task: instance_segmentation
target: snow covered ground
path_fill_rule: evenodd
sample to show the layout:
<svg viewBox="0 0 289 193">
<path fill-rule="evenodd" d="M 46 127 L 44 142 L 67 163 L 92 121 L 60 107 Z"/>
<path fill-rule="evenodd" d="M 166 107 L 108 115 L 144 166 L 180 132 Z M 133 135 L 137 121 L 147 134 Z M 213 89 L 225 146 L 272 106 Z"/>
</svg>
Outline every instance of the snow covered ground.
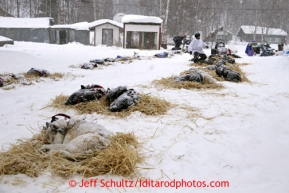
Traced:
<svg viewBox="0 0 289 193">
<path fill-rule="evenodd" d="M 195 186 L 204 181 L 208 184 L 212 181 L 229 181 L 229 187 L 214 188 L 210 187 L 185 187 L 176 189 L 175 187 L 129 187 L 123 188 L 101 187 L 100 179 L 107 180 L 122 181 L 122 177 L 108 175 L 97 176 L 98 182 L 96 187 L 80 187 L 82 180 L 91 180 L 77 176 L 68 180 L 46 173 L 37 178 L 30 178 L 24 175 L 0 176 L 0 193 L 21 192 L 135 192 L 189 192 L 270 193 L 274 192 L 283 193 L 289 193 L 289 109 L 289 75 L 289 57 L 282 56 L 262 57 L 249 57 L 244 53 L 245 45 L 235 45 L 241 58 L 235 60 L 239 63 L 249 63 L 240 67 L 246 74 L 251 83 L 220 82 L 226 87 L 221 90 L 211 90 L 161 89 L 154 86 L 151 81 L 175 75 L 189 69 L 191 56 L 187 54 L 176 55 L 171 58 L 151 58 L 155 54 L 163 51 L 127 50 L 115 47 L 92 47 L 73 43 L 65 45 L 57 45 L 22 42 L 15 42 L 15 45 L 6 45 L 0 48 L 0 73 L 14 73 L 27 72 L 31 67 L 47 69 L 51 72 L 72 73 L 76 78 L 67 77 L 60 81 L 40 82 L 30 86 L 20 86 L 10 90 L 4 90 L 0 88 L 0 133 L 0 143 L 3 149 L 20 138 L 30 138 L 34 132 L 59 111 L 43 107 L 60 94 L 69 95 L 79 89 L 80 85 L 97 84 L 101 85 L 105 88 L 113 88 L 124 84 L 142 93 L 148 93 L 178 105 L 163 116 L 148 116 L 137 112 L 126 118 L 107 117 L 99 114 L 88 114 L 86 119 L 102 124 L 111 131 L 132 132 L 140 139 L 144 146 L 145 161 L 139 166 L 140 176 L 149 180 L 170 182 L 177 181 L 196 181 Z M 124 64 L 118 63 L 98 69 L 90 70 L 68 67 L 72 65 L 77 65 L 93 59 L 121 56 L 132 56 L 134 51 L 138 51 L 144 59 Z M 69 187 L 69 180 L 76 180 L 76 187 Z M 77 115 L 72 111 L 66 113 L 72 116 Z M 208 56 L 211 50 L 205 50 Z M 135 183 L 139 177 L 132 179 Z"/>
</svg>

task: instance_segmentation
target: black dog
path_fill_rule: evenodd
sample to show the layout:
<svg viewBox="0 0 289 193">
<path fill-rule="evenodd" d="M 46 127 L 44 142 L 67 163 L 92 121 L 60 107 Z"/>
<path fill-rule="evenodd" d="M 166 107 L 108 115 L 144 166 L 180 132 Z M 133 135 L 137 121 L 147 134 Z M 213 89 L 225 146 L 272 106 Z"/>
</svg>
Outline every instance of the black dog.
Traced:
<svg viewBox="0 0 289 193">
<path fill-rule="evenodd" d="M 98 100 L 104 96 L 105 95 L 105 91 L 103 87 L 101 86 L 92 84 L 91 86 L 89 85 L 85 86 L 81 85 L 81 89 L 75 92 L 69 97 L 65 103 L 65 105 L 73 105 L 77 104 L 81 102 L 86 102 L 94 100 Z"/>
<path fill-rule="evenodd" d="M 112 89 L 108 88 L 106 92 L 106 99 L 109 103 L 110 104 L 112 102 L 125 92 L 127 91 L 127 87 L 125 86 L 119 86 L 116 88 Z"/>
<path fill-rule="evenodd" d="M 127 90 L 126 86 L 121 87 L 121 86 L 111 90 L 116 92 L 112 92 L 108 95 L 113 98 L 108 99 L 110 100 L 116 97 L 116 98 L 110 105 L 110 110 L 113 112 L 118 112 L 124 109 L 126 109 L 136 104 L 141 97 L 140 96 L 134 89 L 129 89 Z"/>
<path fill-rule="evenodd" d="M 226 80 L 229 81 L 238 82 L 242 80 L 241 77 L 241 75 L 237 72 L 227 68 L 226 66 L 222 65 L 220 66 L 216 66 L 216 74 L 221 77 L 222 77 Z"/>
<path fill-rule="evenodd" d="M 223 72 L 223 76 L 225 79 L 226 80 L 230 81 L 237 82 L 241 81 L 241 76 L 238 72 L 228 69 L 224 69 Z"/>
<path fill-rule="evenodd" d="M 174 80 L 174 81 L 178 82 L 187 81 L 199 82 L 203 82 L 204 80 L 204 78 L 201 73 L 197 72 L 190 72 L 192 73 L 188 73 L 183 76 L 179 77 L 175 77 Z"/>
</svg>

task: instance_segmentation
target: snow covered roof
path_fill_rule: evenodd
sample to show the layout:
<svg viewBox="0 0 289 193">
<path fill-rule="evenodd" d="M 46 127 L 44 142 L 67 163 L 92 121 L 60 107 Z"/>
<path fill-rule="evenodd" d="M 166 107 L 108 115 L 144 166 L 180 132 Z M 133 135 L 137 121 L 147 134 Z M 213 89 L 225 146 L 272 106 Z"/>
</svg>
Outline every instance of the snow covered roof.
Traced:
<svg viewBox="0 0 289 193">
<path fill-rule="evenodd" d="M 6 38 L 8 37 L 0 36 L 0 42 L 3 41 L 12 41 L 12 39 Z"/>
<path fill-rule="evenodd" d="M 50 27 L 52 28 L 69 28 L 77 30 L 88 30 L 94 27 L 107 23 L 109 23 L 118 27 L 123 28 L 123 24 L 112 20 L 106 19 L 100 19 L 102 20 L 97 20 L 93 22 L 89 23 L 87 22 L 83 22 L 72 24 L 68 24 L 56 25 Z"/>
<path fill-rule="evenodd" d="M 266 27 L 257 27 L 256 32 L 256 34 L 267 34 L 266 33 L 268 29 L 268 34 L 274 35 L 287 36 L 287 34 L 284 30 L 275 28 L 271 28 L 267 29 Z M 241 28 L 244 32 L 246 34 L 254 34 L 255 30 L 255 26 L 247 26 L 243 25 L 245 26 L 241 26 Z M 262 32 L 263 29 L 263 33 Z"/>
<path fill-rule="evenodd" d="M 46 28 L 50 27 L 50 20 L 52 20 L 52 18 L 45 17 L 41 18 L 22 18 L 4 17 L 0 17 L 0 27 L 5 28 Z"/>
<path fill-rule="evenodd" d="M 87 22 L 78 22 L 80 23 L 70 24 L 64 24 L 51 26 L 51 28 L 66 28 L 78 30 L 89 30 L 89 23 Z"/>
<path fill-rule="evenodd" d="M 123 28 L 123 24 L 116 21 L 111 20 L 107 19 L 100 19 L 102 20 L 97 20 L 93 22 L 89 23 L 89 28 L 91 28 L 107 23 L 109 23 L 118 27 Z"/>
<path fill-rule="evenodd" d="M 122 17 L 122 23 L 154 23 L 161 24 L 163 20 L 161 18 L 153 16 L 149 16 L 137 15 L 126 15 Z"/>
</svg>

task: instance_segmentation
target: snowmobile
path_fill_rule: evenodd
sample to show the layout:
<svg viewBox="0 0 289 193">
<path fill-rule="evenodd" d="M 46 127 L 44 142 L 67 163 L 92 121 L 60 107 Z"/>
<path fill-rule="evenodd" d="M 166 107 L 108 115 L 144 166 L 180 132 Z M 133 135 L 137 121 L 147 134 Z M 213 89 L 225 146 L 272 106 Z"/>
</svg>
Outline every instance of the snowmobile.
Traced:
<svg viewBox="0 0 289 193">
<path fill-rule="evenodd" d="M 225 47 L 225 42 L 222 40 L 217 40 L 216 42 L 215 49 L 218 50 L 218 48 Z"/>
<path fill-rule="evenodd" d="M 215 49 L 213 49 L 211 50 L 211 54 L 217 54 L 219 55 L 230 54 L 230 52 L 225 46 L 225 42 L 222 40 L 217 40 L 216 42 Z"/>
<path fill-rule="evenodd" d="M 261 46 L 262 54 L 261 52 L 260 56 L 271 56 L 275 55 L 275 51 L 272 47 L 271 49 L 270 45 L 267 43 L 263 45 L 261 44 L 260 48 Z"/>
</svg>

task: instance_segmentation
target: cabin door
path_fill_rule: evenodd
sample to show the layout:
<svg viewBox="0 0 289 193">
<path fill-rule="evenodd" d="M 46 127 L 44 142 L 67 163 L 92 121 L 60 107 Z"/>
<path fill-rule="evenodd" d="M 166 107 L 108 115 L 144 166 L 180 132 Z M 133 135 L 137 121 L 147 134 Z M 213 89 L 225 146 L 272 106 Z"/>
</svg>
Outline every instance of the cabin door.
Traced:
<svg viewBox="0 0 289 193">
<path fill-rule="evenodd" d="M 102 29 L 102 44 L 105 45 L 109 46 L 113 46 L 113 29 Z"/>
<path fill-rule="evenodd" d="M 64 30 L 56 30 L 56 43 L 59 44 L 67 44 L 68 42 L 68 34 L 67 36 L 68 31 Z"/>
</svg>

